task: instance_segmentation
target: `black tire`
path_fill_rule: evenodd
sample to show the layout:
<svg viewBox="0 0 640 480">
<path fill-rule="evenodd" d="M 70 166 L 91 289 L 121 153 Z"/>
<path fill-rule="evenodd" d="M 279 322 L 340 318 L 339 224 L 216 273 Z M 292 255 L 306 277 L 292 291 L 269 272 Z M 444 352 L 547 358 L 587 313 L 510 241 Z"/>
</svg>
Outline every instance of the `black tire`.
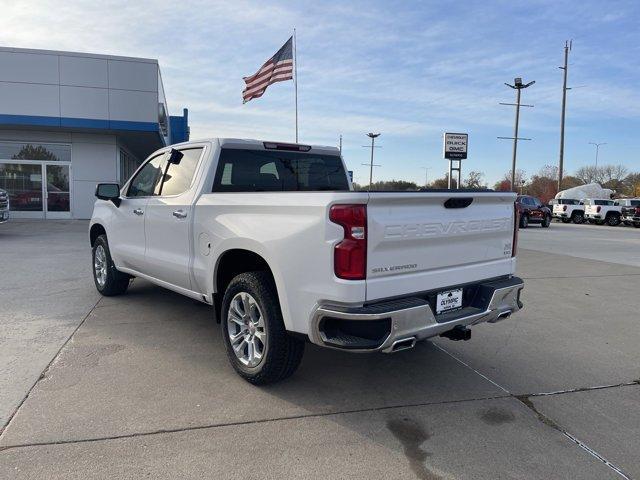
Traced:
<svg viewBox="0 0 640 480">
<path fill-rule="evenodd" d="M 127 274 L 121 272 L 116 269 L 111 256 L 106 235 L 103 234 L 97 237 L 92 247 L 93 276 L 95 285 L 98 292 L 105 296 L 113 296 L 125 293 L 129 285 L 131 277 Z M 106 267 L 106 277 L 103 283 L 99 280 L 96 265 L 96 252 L 100 257 L 103 251 Z"/>
<path fill-rule="evenodd" d="M 541 225 L 542 228 L 547 228 L 550 226 L 551 222 L 551 218 L 549 215 L 545 215 L 545 217 Z"/>
<path fill-rule="evenodd" d="M 231 280 L 224 294 L 221 311 L 221 321 L 223 340 L 229 360 L 235 370 L 242 378 L 255 385 L 263 385 L 278 382 L 292 375 L 300 364 L 304 352 L 305 342 L 293 337 L 287 333 L 283 320 L 276 289 L 272 278 L 267 272 L 259 271 L 241 273 Z M 229 327 L 228 318 L 232 300 L 240 293 L 248 293 L 253 299 L 257 305 L 264 323 L 263 331 L 266 335 L 266 342 L 263 346 L 262 357 L 255 366 L 245 365 L 236 355 L 229 336 Z M 244 354 L 248 345 L 242 349 Z"/>
<path fill-rule="evenodd" d="M 633 226 L 636 228 L 640 228 L 640 223 L 633 223 Z"/>
<path fill-rule="evenodd" d="M 561 219 L 562 223 L 563 223 L 567 224 L 571 222 L 571 220 L 567 218 L 563 218 Z"/>
<path fill-rule="evenodd" d="M 520 217 L 520 223 L 519 227 L 525 229 L 523 228 L 527 228 L 529 224 L 529 220 L 528 215 L 525 214 Z"/>
<path fill-rule="evenodd" d="M 620 224 L 620 217 L 617 215 L 609 215 L 611 216 L 607 217 L 606 222 L 609 226 L 616 226 Z"/>
<path fill-rule="evenodd" d="M 585 222 L 585 219 L 583 214 L 581 213 L 574 213 L 572 216 L 571 220 L 572 220 L 574 224 L 581 224 Z"/>
</svg>

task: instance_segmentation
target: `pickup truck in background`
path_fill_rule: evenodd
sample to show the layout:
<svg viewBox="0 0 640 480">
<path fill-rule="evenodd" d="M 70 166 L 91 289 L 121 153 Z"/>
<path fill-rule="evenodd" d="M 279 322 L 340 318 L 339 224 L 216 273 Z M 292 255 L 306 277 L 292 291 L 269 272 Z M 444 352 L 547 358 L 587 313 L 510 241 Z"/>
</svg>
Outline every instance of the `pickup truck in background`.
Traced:
<svg viewBox="0 0 640 480">
<path fill-rule="evenodd" d="M 222 138 L 174 145 L 152 154 L 121 189 L 118 184 L 98 184 L 90 230 L 95 286 L 102 295 L 124 294 L 132 277 L 138 277 L 213 306 L 230 362 L 239 375 L 255 385 L 275 382 L 292 374 L 300 363 L 306 340 L 325 347 L 352 352 L 395 352 L 413 347 L 417 341 L 440 335 L 456 340 L 469 340 L 471 325 L 502 320 L 522 308 L 520 296 L 524 281 L 515 276 L 517 224 L 513 193 L 484 190 L 438 190 L 419 192 L 353 192 L 342 158 L 337 148 Z"/>
<path fill-rule="evenodd" d="M 588 198 L 583 200 L 585 208 L 585 218 L 591 223 L 602 225 L 606 223 L 610 226 L 616 226 L 620 224 L 621 220 L 621 207 L 616 204 L 614 200 L 600 199 L 590 199 Z"/>
<path fill-rule="evenodd" d="M 621 218 L 625 225 L 632 225 L 637 228 L 640 228 L 640 199 L 637 198 L 633 199 L 619 199 L 616 201 L 621 208 Z"/>
<path fill-rule="evenodd" d="M 579 225 L 585 221 L 584 205 L 582 201 L 575 199 L 568 199 L 562 198 L 560 199 L 556 199 L 557 203 L 553 207 L 553 217 L 559 219 L 564 223 L 568 223 L 572 222 Z"/>
<path fill-rule="evenodd" d="M 3 223 L 9 220 L 10 215 L 9 194 L 4 190 L 0 188 L 0 223 Z"/>
</svg>

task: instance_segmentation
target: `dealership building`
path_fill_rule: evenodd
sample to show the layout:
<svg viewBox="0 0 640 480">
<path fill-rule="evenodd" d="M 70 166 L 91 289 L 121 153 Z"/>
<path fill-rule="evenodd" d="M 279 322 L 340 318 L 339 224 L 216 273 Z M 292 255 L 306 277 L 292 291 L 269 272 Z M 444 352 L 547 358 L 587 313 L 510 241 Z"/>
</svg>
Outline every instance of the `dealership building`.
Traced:
<svg viewBox="0 0 640 480">
<path fill-rule="evenodd" d="M 124 182 L 150 153 L 167 145 L 189 140 L 188 112 L 185 108 L 178 116 L 170 116 L 158 60 L 68 52 L 0 47 L 0 188 L 9 191 L 12 218 L 90 218 L 93 206 L 95 186 L 99 182 Z"/>
</svg>

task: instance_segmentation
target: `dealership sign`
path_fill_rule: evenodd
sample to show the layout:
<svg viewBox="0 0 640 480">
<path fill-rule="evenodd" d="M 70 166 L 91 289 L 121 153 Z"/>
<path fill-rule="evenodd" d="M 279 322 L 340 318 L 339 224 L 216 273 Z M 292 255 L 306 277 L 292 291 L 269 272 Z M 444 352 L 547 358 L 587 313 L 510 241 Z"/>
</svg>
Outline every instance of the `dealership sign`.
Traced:
<svg viewBox="0 0 640 480">
<path fill-rule="evenodd" d="M 443 155 L 445 159 L 456 159 L 458 160 L 467 158 L 468 138 L 468 134 L 464 133 L 444 133 L 443 140 Z"/>
</svg>

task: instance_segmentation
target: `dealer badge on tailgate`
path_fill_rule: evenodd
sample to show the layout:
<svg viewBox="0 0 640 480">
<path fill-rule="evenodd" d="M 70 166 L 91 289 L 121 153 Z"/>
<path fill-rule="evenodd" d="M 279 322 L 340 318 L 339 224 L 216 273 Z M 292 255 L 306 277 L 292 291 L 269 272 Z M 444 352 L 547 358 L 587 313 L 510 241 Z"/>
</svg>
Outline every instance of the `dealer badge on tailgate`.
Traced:
<svg viewBox="0 0 640 480">
<path fill-rule="evenodd" d="M 438 293 L 436 303 L 436 313 L 439 314 L 458 309 L 462 307 L 463 288 L 456 289 L 442 292 Z"/>
</svg>

